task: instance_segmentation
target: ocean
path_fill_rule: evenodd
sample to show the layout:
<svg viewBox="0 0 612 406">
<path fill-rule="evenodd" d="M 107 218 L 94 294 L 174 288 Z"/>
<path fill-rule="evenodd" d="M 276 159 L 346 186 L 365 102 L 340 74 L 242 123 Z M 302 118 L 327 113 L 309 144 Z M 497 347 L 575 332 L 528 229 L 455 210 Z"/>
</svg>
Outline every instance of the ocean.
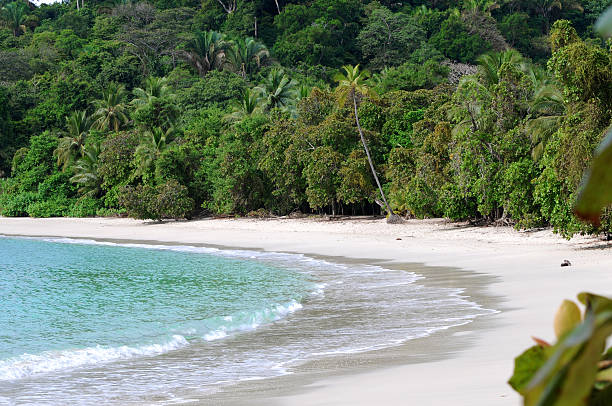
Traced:
<svg viewBox="0 0 612 406">
<path fill-rule="evenodd" d="M 345 264 L 294 254 L 186 246 L 138 244 L 55 238 L 24 238 L 0 237 L 0 405 L 92 405 L 169 404 L 203 400 L 215 392 L 228 390 L 241 381 L 264 379 L 292 373 L 292 368 L 309 361 L 337 355 L 363 352 L 392 347 L 451 327 L 466 324 L 478 316 L 493 313 L 464 297 L 462 288 L 429 287 L 422 283 L 422 275 L 370 265 Z"/>
</svg>

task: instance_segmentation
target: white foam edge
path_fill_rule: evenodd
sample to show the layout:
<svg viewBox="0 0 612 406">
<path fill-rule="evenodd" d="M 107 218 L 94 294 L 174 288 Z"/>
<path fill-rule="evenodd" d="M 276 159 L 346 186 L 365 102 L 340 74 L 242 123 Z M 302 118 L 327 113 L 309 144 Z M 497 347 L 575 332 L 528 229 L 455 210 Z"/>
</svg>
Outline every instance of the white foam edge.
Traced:
<svg viewBox="0 0 612 406">
<path fill-rule="evenodd" d="M 51 372 L 101 364 L 114 361 L 130 359 L 135 357 L 152 356 L 159 355 L 188 345 L 187 339 L 180 335 L 174 335 L 169 342 L 161 344 L 153 344 L 136 347 L 125 346 L 113 347 L 103 347 L 99 346 L 80 349 L 75 349 L 56 351 L 46 351 L 40 354 L 25 354 L 0 361 L 0 380 L 13 380 Z"/>
<path fill-rule="evenodd" d="M 252 318 L 249 323 L 242 323 L 234 325 L 222 326 L 205 334 L 202 338 L 207 341 L 213 341 L 225 338 L 232 333 L 251 331 L 256 329 L 263 324 L 272 323 L 281 319 L 303 308 L 303 305 L 294 300 L 285 305 L 277 305 L 271 309 L 266 309 L 254 312 Z M 223 319 L 230 322 L 234 320 L 234 316 L 225 316 Z"/>
</svg>

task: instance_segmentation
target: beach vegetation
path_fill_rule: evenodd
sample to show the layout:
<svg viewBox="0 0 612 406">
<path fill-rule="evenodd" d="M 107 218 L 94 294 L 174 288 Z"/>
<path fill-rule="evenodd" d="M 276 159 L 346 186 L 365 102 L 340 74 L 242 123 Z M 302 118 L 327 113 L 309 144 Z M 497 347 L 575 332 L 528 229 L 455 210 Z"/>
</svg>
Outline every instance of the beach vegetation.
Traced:
<svg viewBox="0 0 612 406">
<path fill-rule="evenodd" d="M 0 23 L 0 137 L 0 211 L 5 215 L 36 215 L 135 212 L 125 190 L 158 196 L 160 186 L 175 181 L 193 202 L 185 216 L 216 215 L 244 215 L 252 211 L 284 216 L 295 211 L 320 214 L 397 214 L 403 217 L 443 217 L 485 224 L 507 224 L 525 228 L 550 226 L 567 237 L 577 233 L 611 233 L 607 213 L 598 225 L 584 225 L 572 211 L 578 185 L 611 121 L 612 67 L 609 47 L 596 33 L 596 20 L 609 4 L 588 0 L 555 2 L 421 1 L 318 0 L 271 2 L 180 2 L 168 0 L 152 2 L 57 4 L 25 7 L 23 2 L 3 2 Z M 38 192 L 44 183 L 58 191 Z M 44 139 L 52 149 L 40 148 Z"/>
<path fill-rule="evenodd" d="M 120 204 L 125 208 L 128 215 L 135 218 L 142 219 L 151 219 L 159 221 L 163 219 L 181 219 L 187 217 L 193 208 L 194 201 L 188 196 L 186 187 L 173 180 L 169 180 L 156 186 L 146 185 L 139 185 L 135 187 L 126 186 L 123 190 L 119 198 Z"/>
</svg>

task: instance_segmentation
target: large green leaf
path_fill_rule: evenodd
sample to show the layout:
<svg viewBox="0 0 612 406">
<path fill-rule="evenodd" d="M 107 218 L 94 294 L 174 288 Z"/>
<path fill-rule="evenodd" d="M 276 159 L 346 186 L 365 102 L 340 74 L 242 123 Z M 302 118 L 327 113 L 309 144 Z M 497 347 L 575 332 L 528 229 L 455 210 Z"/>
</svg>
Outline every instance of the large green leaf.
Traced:
<svg viewBox="0 0 612 406">
<path fill-rule="evenodd" d="M 526 385 L 530 382 L 538 370 L 543 366 L 547 359 L 546 349 L 539 345 L 536 345 L 528 349 L 515 359 L 515 366 L 513 375 L 508 382 L 517 392 L 521 392 Z"/>
<path fill-rule="evenodd" d="M 570 332 L 562 337 L 552 349 L 552 353 L 546 362 L 523 391 L 526 406 L 575 406 L 586 405 L 591 394 L 598 370 L 598 363 L 605 348 L 606 339 L 612 334 L 612 301 L 607 298 L 586 293 L 580 293 L 579 300 L 587 305 L 584 321 Z"/>
<path fill-rule="evenodd" d="M 598 225 L 602 209 L 612 203 L 612 130 L 610 130 L 595 152 L 591 168 L 588 171 L 584 176 L 577 201 L 574 209 L 577 216 Z"/>
<path fill-rule="evenodd" d="M 597 377 L 596 376 L 597 381 L 601 381 L 612 382 L 612 368 L 608 368 L 598 372 Z"/>
</svg>

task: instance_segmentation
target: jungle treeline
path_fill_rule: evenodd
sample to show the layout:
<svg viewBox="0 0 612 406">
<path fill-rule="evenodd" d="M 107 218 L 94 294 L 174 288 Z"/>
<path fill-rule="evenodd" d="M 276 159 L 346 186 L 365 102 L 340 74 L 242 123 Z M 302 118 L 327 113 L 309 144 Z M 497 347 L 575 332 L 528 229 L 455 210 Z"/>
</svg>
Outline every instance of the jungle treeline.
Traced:
<svg viewBox="0 0 612 406">
<path fill-rule="evenodd" d="M 412 218 L 437 217 L 507 224 L 525 228 L 551 226 L 568 236 L 578 232 L 609 232 L 611 225 L 606 214 L 600 227 L 582 225 L 571 213 L 576 191 L 596 147 L 610 125 L 612 102 L 612 56 L 609 45 L 593 33 L 593 23 L 612 0 L 463 0 L 370 1 L 366 0 L 227 0 L 75 1 L 38 6 L 25 0 L 0 2 L 0 215 L 34 217 L 128 215 L 139 218 L 187 218 L 205 215 L 287 215 L 292 213 L 383 214 L 391 210 Z"/>
</svg>

